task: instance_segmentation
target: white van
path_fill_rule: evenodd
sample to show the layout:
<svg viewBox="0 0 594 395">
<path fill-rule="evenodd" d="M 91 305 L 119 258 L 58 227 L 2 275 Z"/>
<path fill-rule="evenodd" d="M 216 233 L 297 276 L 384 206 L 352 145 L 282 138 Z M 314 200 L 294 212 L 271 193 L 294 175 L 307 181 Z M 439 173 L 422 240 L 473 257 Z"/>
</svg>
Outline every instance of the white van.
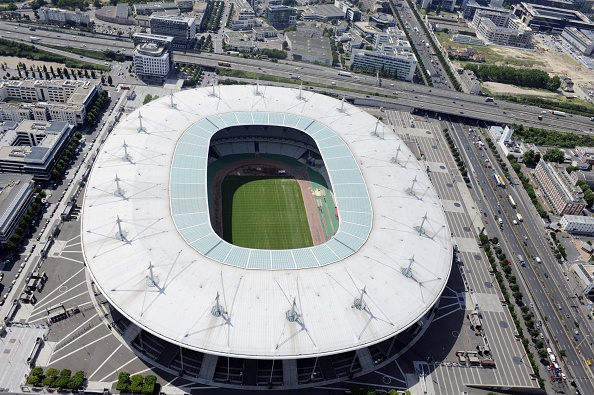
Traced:
<svg viewBox="0 0 594 395">
<path fill-rule="evenodd" d="M 536 258 L 535 256 L 535 261 L 540 264 L 542 263 L 541 259 L 537 256 Z"/>
</svg>

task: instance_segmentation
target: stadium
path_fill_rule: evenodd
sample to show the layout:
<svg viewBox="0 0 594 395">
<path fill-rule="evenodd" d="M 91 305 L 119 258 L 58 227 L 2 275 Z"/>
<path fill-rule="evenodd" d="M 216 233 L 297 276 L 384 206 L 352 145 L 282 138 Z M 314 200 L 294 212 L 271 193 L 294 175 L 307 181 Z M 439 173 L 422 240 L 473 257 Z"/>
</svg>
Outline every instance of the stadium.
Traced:
<svg viewBox="0 0 594 395">
<path fill-rule="evenodd" d="M 451 271 L 453 247 L 444 209 L 425 171 L 425 167 L 390 127 L 360 109 L 333 98 L 306 90 L 245 85 L 187 90 L 154 101 L 130 113 L 114 128 L 101 147 L 88 179 L 82 211 L 82 248 L 91 278 L 113 311 L 114 329 L 140 357 L 161 368 L 192 381 L 220 387 L 251 389 L 296 389 L 332 383 L 366 374 L 393 360 L 414 343 L 428 324 Z"/>
</svg>

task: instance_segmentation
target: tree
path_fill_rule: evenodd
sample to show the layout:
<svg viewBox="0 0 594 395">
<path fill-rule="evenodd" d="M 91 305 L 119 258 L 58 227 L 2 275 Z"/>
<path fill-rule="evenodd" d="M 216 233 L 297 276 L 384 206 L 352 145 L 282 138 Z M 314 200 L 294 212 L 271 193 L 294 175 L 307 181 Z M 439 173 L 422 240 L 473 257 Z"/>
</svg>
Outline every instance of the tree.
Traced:
<svg viewBox="0 0 594 395">
<path fill-rule="evenodd" d="M 543 158 L 545 161 L 561 163 L 564 161 L 565 157 L 564 152 L 557 148 L 553 148 L 546 151 L 545 156 L 544 154 Z"/>
<path fill-rule="evenodd" d="M 31 371 L 31 375 L 39 376 L 43 376 L 43 368 L 39 367 L 34 367 Z"/>
<path fill-rule="evenodd" d="M 538 160 L 536 160 L 537 155 L 539 160 L 540 159 L 540 155 L 538 152 L 538 154 L 533 150 L 528 150 L 524 152 L 523 157 L 523 162 L 526 164 L 533 164 L 538 162 Z"/>
<path fill-rule="evenodd" d="M 547 83 L 547 89 L 554 92 L 555 91 L 560 88 L 561 82 L 560 77 L 558 76 L 552 76 Z"/>
<path fill-rule="evenodd" d="M 31 375 L 28 380 L 27 383 L 34 386 L 38 385 L 41 380 L 41 379 L 39 376 L 35 375 Z"/>
<path fill-rule="evenodd" d="M 107 81 L 108 85 L 112 86 L 113 82 L 111 75 L 108 75 Z"/>
</svg>

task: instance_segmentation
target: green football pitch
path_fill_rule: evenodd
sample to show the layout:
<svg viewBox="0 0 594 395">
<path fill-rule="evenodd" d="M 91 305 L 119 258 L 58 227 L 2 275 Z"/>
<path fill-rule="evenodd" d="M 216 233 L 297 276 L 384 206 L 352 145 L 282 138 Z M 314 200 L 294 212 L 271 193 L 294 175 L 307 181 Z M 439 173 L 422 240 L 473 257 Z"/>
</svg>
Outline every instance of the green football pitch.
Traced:
<svg viewBox="0 0 594 395">
<path fill-rule="evenodd" d="M 308 247 L 313 245 L 300 188 L 296 180 L 288 178 L 269 177 L 227 176 L 222 183 L 223 223 L 223 238 L 234 245 L 258 249 L 287 249 Z"/>
</svg>

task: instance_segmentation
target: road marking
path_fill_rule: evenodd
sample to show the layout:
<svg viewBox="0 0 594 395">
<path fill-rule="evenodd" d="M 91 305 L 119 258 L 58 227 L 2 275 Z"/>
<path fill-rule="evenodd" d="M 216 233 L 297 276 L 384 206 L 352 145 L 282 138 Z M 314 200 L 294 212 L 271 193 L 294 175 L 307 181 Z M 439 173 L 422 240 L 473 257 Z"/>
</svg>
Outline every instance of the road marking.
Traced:
<svg viewBox="0 0 594 395">
<path fill-rule="evenodd" d="M 41 303 L 51 295 L 55 292 L 58 291 L 59 287 L 55 287 L 57 288 L 55 289 L 43 298 L 38 301 L 37 304 L 36 308 L 39 307 L 40 302 Z M 85 269 L 83 266 L 80 270 L 75 273 L 70 277 L 63 282 L 62 281 L 62 285 L 69 281 L 80 273 L 84 271 Z"/>
<path fill-rule="evenodd" d="M 137 360 L 137 357 L 134 357 L 124 364 L 117 368 L 117 369 L 101 379 L 97 381 L 103 382 L 105 381 L 111 376 L 115 373 L 116 374 L 121 371 L 122 371 L 123 368 L 132 362 Z M 117 380 L 116 380 L 111 383 L 117 382 Z M 111 335 L 111 333 L 107 335 L 107 336 Z"/>
<path fill-rule="evenodd" d="M 73 354 L 78 352 L 84 349 L 85 346 L 83 346 L 53 361 L 50 362 L 53 364 L 54 364 L 59 361 L 72 355 Z M 89 346 L 102 340 L 113 334 L 109 333 L 104 336 L 93 341 L 85 345 L 88 346 Z"/>
<path fill-rule="evenodd" d="M 36 309 L 50 304 L 52 302 L 64 295 L 64 293 L 72 291 L 72 290 L 80 285 L 84 285 L 85 283 L 83 282 L 69 289 L 62 294 L 58 295 L 52 299 L 41 305 L 37 304 Z M 61 303 L 63 303 L 71 300 L 81 296 L 88 295 L 88 289 L 83 292 L 78 294 L 71 297 L 67 299 L 62 300 Z M 45 311 L 42 310 L 35 313 L 31 314 L 31 316 L 34 316 Z"/>
<path fill-rule="evenodd" d="M 124 344 L 120 344 L 109 356 L 105 359 L 93 373 L 87 377 L 87 379 L 91 379 L 111 358 L 123 345 Z M 178 378 L 176 377 L 168 384 L 169 384 L 176 379 Z"/>
</svg>

